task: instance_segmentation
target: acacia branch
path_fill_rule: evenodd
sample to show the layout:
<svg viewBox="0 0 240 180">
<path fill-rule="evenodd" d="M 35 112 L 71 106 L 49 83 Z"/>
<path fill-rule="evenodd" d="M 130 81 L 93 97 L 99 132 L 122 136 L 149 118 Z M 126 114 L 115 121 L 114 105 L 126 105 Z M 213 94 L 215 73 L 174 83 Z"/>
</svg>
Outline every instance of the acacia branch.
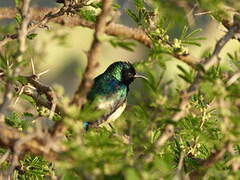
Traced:
<svg viewBox="0 0 240 180">
<path fill-rule="evenodd" d="M 132 39 L 138 41 L 138 42 L 143 44 L 149 48 L 153 47 L 152 46 L 152 42 L 150 38 L 148 36 L 142 29 L 138 28 L 131 28 L 120 24 L 110 23 L 105 29 L 105 33 L 112 36 L 123 37 L 123 38 Z M 64 14 L 63 15 L 57 16 L 48 20 L 48 21 L 43 24 L 45 24 L 51 20 L 51 22 L 53 22 L 66 26 L 71 26 L 69 27 L 77 26 L 81 26 L 93 29 L 95 28 L 95 24 L 93 22 L 87 21 L 76 15 L 74 16 L 68 16 Z M 32 20 L 41 22 L 43 20 L 45 15 L 58 10 L 57 8 L 33 8 L 31 9 L 32 15 Z M 173 57 L 179 60 L 184 62 L 194 68 L 197 63 L 198 63 L 198 59 L 188 54 L 184 55 L 176 54 L 172 54 Z M 14 18 L 16 14 L 16 10 L 13 8 L 0 8 L 0 19 L 10 19 Z M 6 35 L 2 41 L 0 41 L 0 48 L 10 41 L 13 40 L 17 38 L 17 34 L 12 34 L 14 35 Z"/>
<path fill-rule="evenodd" d="M 22 84 L 25 86 L 23 92 L 25 94 L 32 97 L 38 106 L 42 106 L 47 108 L 51 110 L 51 108 L 55 102 L 53 101 L 56 101 L 56 96 L 52 88 L 41 83 L 36 76 L 37 75 L 33 75 L 31 76 L 24 76 L 20 77 L 23 78 L 27 80 L 27 83 L 31 84 L 34 88 L 34 89 L 31 87 L 25 84 Z M 55 111 L 56 113 L 60 114 L 64 114 L 64 112 L 62 108 L 58 105 L 57 104 Z M 44 98 L 40 95 L 45 94 L 47 98 Z"/>
<path fill-rule="evenodd" d="M 92 41 L 91 47 L 88 53 L 88 59 L 87 66 L 83 75 L 82 81 L 81 82 L 76 92 L 75 93 L 71 103 L 77 105 L 81 108 L 81 107 L 86 101 L 86 97 L 93 83 L 93 72 L 97 67 L 99 65 L 97 57 L 100 51 L 101 42 L 100 38 L 104 33 L 107 26 L 107 16 L 110 14 L 112 1 L 110 0 L 103 0 L 103 7 L 101 12 L 97 19 L 94 36 L 93 43 Z"/>
<path fill-rule="evenodd" d="M 191 96 L 195 93 L 201 82 L 202 81 L 203 71 L 205 72 L 208 70 L 218 62 L 218 56 L 220 52 L 226 43 L 235 36 L 235 35 L 240 29 L 240 24 L 236 23 L 235 23 L 223 37 L 219 40 L 217 42 L 215 46 L 214 50 L 212 54 L 209 58 L 203 59 L 201 64 L 204 71 L 200 70 L 199 70 L 193 82 L 188 89 L 182 92 L 181 98 L 180 102 L 178 106 L 179 111 L 172 115 L 171 119 L 173 123 L 178 121 L 185 116 L 187 109 L 188 104 L 189 106 L 189 100 Z M 172 124 L 167 124 L 164 129 L 162 134 L 159 138 L 156 143 L 157 148 L 159 148 L 163 146 L 167 140 L 173 136 L 174 134 L 174 125 Z"/>
<path fill-rule="evenodd" d="M 30 20 L 30 16 L 29 12 L 30 4 L 31 0 L 24 0 L 22 6 L 21 17 L 23 18 L 22 22 L 18 31 L 19 35 L 18 37 L 17 35 L 19 42 L 19 50 L 18 50 L 20 54 L 17 57 L 17 61 L 18 63 L 22 61 L 23 53 L 25 52 L 26 48 L 26 43 L 27 27 Z M 0 121 L 4 121 L 4 116 L 5 112 L 10 104 L 11 103 L 12 95 L 13 84 L 12 84 L 11 80 L 7 80 L 6 87 L 5 85 L 5 90 L 2 104 L 0 106 Z M 19 67 L 14 69 L 12 74 L 13 74 L 14 77 L 17 73 L 18 75 Z"/>
<path fill-rule="evenodd" d="M 131 28 L 123 25 L 111 23 L 111 24 L 106 27 L 105 32 L 109 35 L 122 37 L 130 39 L 133 39 L 147 46 L 147 47 L 151 47 L 151 41 L 145 33 L 144 31 L 139 28 Z M 61 16 L 56 17 L 48 20 L 63 25 L 71 27 L 76 26 L 81 26 L 93 29 L 95 28 L 95 24 L 93 22 L 87 21 L 76 15 L 72 16 L 68 16 L 64 14 Z M 45 15 L 58 10 L 57 8 L 31 8 L 32 20 L 35 21 L 41 21 Z M 0 19 L 10 19 L 15 18 L 16 14 L 17 11 L 13 8 L 0 8 Z M 5 36 L 5 40 L 0 41 L 0 47 L 4 45 L 8 42 L 17 38 L 17 34 L 13 34 L 15 35 L 9 35 Z"/>
<path fill-rule="evenodd" d="M 41 155 L 45 157 L 50 160 L 55 160 L 57 157 L 57 152 L 51 147 L 58 142 L 55 136 L 52 135 L 52 133 L 47 133 L 42 136 L 38 136 L 35 132 L 31 133 L 25 133 L 18 131 L 18 130 L 7 125 L 3 122 L 0 122 L 0 146 L 8 148 L 13 152 L 17 142 L 21 142 L 21 148 L 19 151 L 20 154 L 24 154 L 30 152 L 36 155 Z M 19 75 L 20 79 L 25 79 L 26 83 L 21 82 L 23 87 L 23 93 L 27 95 L 32 97 L 37 105 L 45 107 L 51 110 L 54 102 L 55 96 L 53 91 L 50 87 L 43 84 L 38 81 L 38 77 L 35 75 L 31 76 L 20 76 Z M 64 114 L 63 110 L 60 106 L 56 105 L 55 113 Z M 5 73 L 1 72 L 3 78 L 5 78 L 4 74 Z M 46 95 L 47 98 L 43 98 L 42 94 Z M 25 139 L 30 139 L 23 142 L 21 141 Z"/>
</svg>

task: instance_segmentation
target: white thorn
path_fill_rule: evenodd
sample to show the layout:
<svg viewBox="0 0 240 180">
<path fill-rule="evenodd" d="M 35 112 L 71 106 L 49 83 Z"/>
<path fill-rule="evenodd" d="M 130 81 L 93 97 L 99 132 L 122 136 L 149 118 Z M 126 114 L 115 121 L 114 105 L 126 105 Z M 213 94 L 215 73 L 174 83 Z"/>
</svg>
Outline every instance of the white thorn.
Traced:
<svg viewBox="0 0 240 180">
<path fill-rule="evenodd" d="M 33 75 L 37 75 L 35 73 L 35 69 L 33 59 L 31 57 L 31 61 L 32 73 Z"/>
<path fill-rule="evenodd" d="M 22 94 L 25 87 L 23 86 L 20 90 L 16 99 L 14 103 L 14 105 L 16 105 L 18 101 L 21 94 Z"/>
<path fill-rule="evenodd" d="M 39 75 L 39 77 L 49 72 L 51 70 L 49 69 L 46 70 L 42 72 L 37 74 L 38 77 Z"/>
</svg>

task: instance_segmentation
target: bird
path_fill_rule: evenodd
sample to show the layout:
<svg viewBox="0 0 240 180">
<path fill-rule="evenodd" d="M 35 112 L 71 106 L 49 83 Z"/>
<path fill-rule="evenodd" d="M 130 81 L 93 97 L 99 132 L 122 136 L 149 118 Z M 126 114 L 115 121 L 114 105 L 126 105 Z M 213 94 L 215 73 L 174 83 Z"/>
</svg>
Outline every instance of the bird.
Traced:
<svg viewBox="0 0 240 180">
<path fill-rule="evenodd" d="M 92 127 L 103 127 L 108 125 L 113 130 L 111 123 L 118 119 L 125 109 L 127 104 L 127 97 L 129 90 L 129 85 L 137 78 L 142 78 L 146 80 L 148 79 L 144 76 L 136 73 L 134 66 L 129 62 L 122 61 L 118 61 L 113 63 L 101 74 L 94 79 L 93 85 L 87 96 L 87 99 L 90 104 L 94 104 L 98 110 L 103 110 L 103 115 L 99 119 L 92 121 L 87 122 L 83 122 L 83 127 L 86 131 Z"/>
</svg>

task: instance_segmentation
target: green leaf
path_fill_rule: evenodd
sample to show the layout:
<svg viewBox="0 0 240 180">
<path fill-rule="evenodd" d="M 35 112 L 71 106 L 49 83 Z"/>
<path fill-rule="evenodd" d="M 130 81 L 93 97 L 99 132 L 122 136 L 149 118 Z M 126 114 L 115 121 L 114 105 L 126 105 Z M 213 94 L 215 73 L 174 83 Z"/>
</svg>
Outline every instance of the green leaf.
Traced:
<svg viewBox="0 0 240 180">
<path fill-rule="evenodd" d="M 198 29 L 196 29 L 191 32 L 187 35 L 186 34 L 185 39 L 187 39 L 193 36 L 202 31 L 202 29 L 200 28 Z"/>
<path fill-rule="evenodd" d="M 28 121 L 24 119 L 23 119 L 21 115 L 15 112 L 11 112 L 13 113 L 11 114 L 8 116 L 7 116 L 5 120 L 6 124 L 10 125 L 11 126 L 19 129 L 24 130 L 28 127 Z"/>
<path fill-rule="evenodd" d="M 125 172 L 125 176 L 126 180 L 139 180 L 140 178 L 137 171 L 136 170 L 132 168 L 128 168 Z"/>
<path fill-rule="evenodd" d="M 189 83 L 192 83 L 194 78 L 193 75 L 194 74 L 190 71 L 191 72 L 187 72 L 182 66 L 178 65 L 177 65 L 177 68 L 184 74 L 178 74 L 178 76 L 184 80 Z"/>
<path fill-rule="evenodd" d="M 181 34 L 180 38 L 181 40 L 185 38 L 183 37 L 186 37 L 188 29 L 187 25 L 186 27 L 185 25 L 184 27 Z"/>
<path fill-rule="evenodd" d="M 137 23 L 139 22 L 139 19 L 133 11 L 129 9 L 126 9 L 126 13 Z"/>
<path fill-rule="evenodd" d="M 32 40 L 39 34 L 33 33 L 28 35 L 27 34 L 27 38 L 31 40 Z"/>
<path fill-rule="evenodd" d="M 23 19 L 21 15 L 18 13 L 17 13 L 15 17 L 15 20 L 20 27 L 21 24 Z"/>
<path fill-rule="evenodd" d="M 20 7 L 22 2 L 24 1 L 22 0 L 15 0 L 15 5 L 16 7 Z"/>
<path fill-rule="evenodd" d="M 134 3 L 137 8 L 140 8 L 138 9 L 144 8 L 144 1 L 142 0 L 134 0 Z"/>
<path fill-rule="evenodd" d="M 112 3 L 114 4 L 112 5 L 114 9 L 118 10 L 119 9 L 122 7 L 118 4 L 116 3 Z"/>
<path fill-rule="evenodd" d="M 100 8 L 101 10 L 102 6 L 102 2 L 94 2 L 90 4 L 90 6 L 96 8 Z"/>
<path fill-rule="evenodd" d="M 96 22 L 96 14 L 94 10 L 85 10 L 81 9 L 79 13 L 80 13 L 80 16 L 87 20 L 92 22 Z"/>
<path fill-rule="evenodd" d="M 116 48 L 116 47 L 120 47 L 129 51 L 134 51 L 134 47 L 136 46 L 135 43 L 128 41 L 123 41 L 116 39 L 112 39 L 109 41 L 112 46 Z"/>
<path fill-rule="evenodd" d="M 201 37 L 193 37 L 197 34 L 203 30 L 199 28 L 200 29 L 196 29 L 191 32 L 188 34 L 187 35 L 188 30 L 189 30 L 187 26 L 184 26 L 183 30 L 182 31 L 181 35 L 179 39 L 180 39 L 182 44 L 186 44 L 190 45 L 201 46 L 201 44 L 196 41 L 204 40 L 207 38 Z"/>
</svg>

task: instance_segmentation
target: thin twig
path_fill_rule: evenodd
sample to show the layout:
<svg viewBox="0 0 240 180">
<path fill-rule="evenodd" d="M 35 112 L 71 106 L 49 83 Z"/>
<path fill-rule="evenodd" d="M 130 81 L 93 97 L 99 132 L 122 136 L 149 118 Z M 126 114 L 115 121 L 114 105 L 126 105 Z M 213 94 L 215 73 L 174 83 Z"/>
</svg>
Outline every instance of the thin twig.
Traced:
<svg viewBox="0 0 240 180">
<path fill-rule="evenodd" d="M 107 17 L 108 15 L 111 11 L 111 7 L 112 1 L 110 0 L 103 0 L 103 7 L 101 12 L 97 18 L 93 42 L 92 41 L 91 47 L 88 54 L 88 61 L 87 66 L 83 75 L 82 81 L 81 82 L 77 90 L 74 95 L 73 100 L 72 98 L 71 104 L 73 104 L 77 105 L 81 109 L 82 105 L 86 102 L 86 97 L 93 83 L 93 71 L 97 68 L 98 64 L 98 59 L 97 57 L 100 50 L 100 47 L 101 43 L 100 39 L 105 30 L 107 23 Z M 57 121 L 55 125 L 52 132 L 52 136 L 55 138 L 61 137 L 66 128 L 64 125 L 63 121 Z"/>
<path fill-rule="evenodd" d="M 4 161 L 5 163 L 5 161 L 8 157 L 10 153 L 10 152 L 9 148 L 0 159 L 0 166 Z"/>
<path fill-rule="evenodd" d="M 104 32 L 107 25 L 107 16 L 110 14 L 112 1 L 110 0 L 103 0 L 103 7 L 101 12 L 97 19 L 94 36 L 93 42 L 92 42 L 90 50 L 88 54 L 88 59 L 87 66 L 83 75 L 82 81 L 81 82 L 77 90 L 74 95 L 73 99 L 71 103 L 77 105 L 81 108 L 81 107 L 86 101 L 86 97 L 93 83 L 93 72 L 98 66 L 98 55 L 100 51 L 101 41 L 100 39 Z"/>
<path fill-rule="evenodd" d="M 228 88 L 230 86 L 237 81 L 240 77 L 240 71 L 237 72 L 231 77 L 230 78 L 227 82 L 226 85 Z"/>
<path fill-rule="evenodd" d="M 24 53 L 26 49 L 26 37 L 28 32 L 27 32 L 29 21 L 30 23 L 30 6 L 31 0 L 24 0 L 23 3 L 22 12 L 21 10 L 22 14 L 23 20 L 21 24 L 20 28 L 18 32 L 19 36 L 18 34 L 19 42 L 19 47 L 20 53 Z M 19 61 L 21 61 L 22 57 L 23 56 L 19 56 L 18 62 Z"/>
<path fill-rule="evenodd" d="M 173 178 L 173 180 L 178 180 L 183 179 L 182 176 L 182 174 L 181 174 L 184 164 L 185 153 L 182 151 L 180 154 L 179 160 L 175 175 Z"/>
</svg>

